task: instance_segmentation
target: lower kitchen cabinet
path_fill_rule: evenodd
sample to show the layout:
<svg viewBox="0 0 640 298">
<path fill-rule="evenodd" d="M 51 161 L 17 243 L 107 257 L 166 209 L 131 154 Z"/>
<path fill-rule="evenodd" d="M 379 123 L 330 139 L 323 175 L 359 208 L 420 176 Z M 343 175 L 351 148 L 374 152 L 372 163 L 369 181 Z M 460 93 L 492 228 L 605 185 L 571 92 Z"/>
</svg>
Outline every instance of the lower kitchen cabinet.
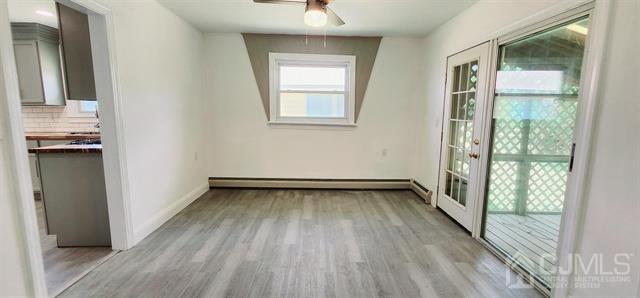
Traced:
<svg viewBox="0 0 640 298">
<path fill-rule="evenodd" d="M 33 190 L 35 192 L 41 192 L 41 186 L 39 168 L 38 160 L 36 154 L 30 152 L 28 156 L 29 161 L 31 178 Z M 39 142 L 36 140 L 27 140 L 27 148 L 30 149 L 39 147 Z"/>
<path fill-rule="evenodd" d="M 40 179 L 39 168 L 37 156 L 34 154 L 29 154 L 29 163 L 30 167 L 31 179 L 34 193 L 35 192 L 40 192 L 41 190 L 40 184 L 41 186 Z"/>
</svg>

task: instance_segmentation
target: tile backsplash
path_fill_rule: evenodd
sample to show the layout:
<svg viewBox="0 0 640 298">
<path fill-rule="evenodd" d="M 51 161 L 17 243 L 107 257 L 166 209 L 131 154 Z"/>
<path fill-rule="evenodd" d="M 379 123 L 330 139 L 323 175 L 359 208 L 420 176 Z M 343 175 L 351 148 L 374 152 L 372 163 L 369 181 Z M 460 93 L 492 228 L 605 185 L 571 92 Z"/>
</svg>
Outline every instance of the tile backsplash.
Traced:
<svg viewBox="0 0 640 298">
<path fill-rule="evenodd" d="M 99 128 L 93 127 L 98 123 L 98 119 L 96 118 L 94 113 L 80 113 L 79 102 L 71 101 L 67 101 L 67 106 L 22 106 L 23 121 L 25 132 L 98 132 Z"/>
</svg>

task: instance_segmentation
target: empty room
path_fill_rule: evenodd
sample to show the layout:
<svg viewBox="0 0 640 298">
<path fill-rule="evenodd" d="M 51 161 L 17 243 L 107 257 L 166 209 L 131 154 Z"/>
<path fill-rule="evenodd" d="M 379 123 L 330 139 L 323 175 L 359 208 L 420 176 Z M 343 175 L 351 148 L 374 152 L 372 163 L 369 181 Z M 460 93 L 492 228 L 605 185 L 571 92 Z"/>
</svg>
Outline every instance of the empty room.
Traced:
<svg viewBox="0 0 640 298">
<path fill-rule="evenodd" d="M 0 0 L 0 237 L 0 297 L 630 297 L 640 298 L 640 97 L 634 87 L 640 84 L 640 0 Z"/>
</svg>

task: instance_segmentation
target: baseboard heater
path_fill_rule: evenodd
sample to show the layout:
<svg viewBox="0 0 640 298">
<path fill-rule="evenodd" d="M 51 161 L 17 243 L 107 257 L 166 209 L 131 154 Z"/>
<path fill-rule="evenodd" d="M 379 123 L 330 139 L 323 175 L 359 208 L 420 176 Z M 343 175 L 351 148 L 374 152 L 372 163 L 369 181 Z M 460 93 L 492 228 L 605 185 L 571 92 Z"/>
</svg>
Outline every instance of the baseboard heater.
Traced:
<svg viewBox="0 0 640 298">
<path fill-rule="evenodd" d="M 209 177 L 209 184 L 210 188 L 273 188 L 296 189 L 340 189 L 363 190 L 399 190 L 406 189 L 414 191 L 420 197 L 428 203 L 430 202 L 432 192 L 414 180 L 410 179 L 315 179 L 293 178 L 245 178 L 223 177 Z"/>
</svg>

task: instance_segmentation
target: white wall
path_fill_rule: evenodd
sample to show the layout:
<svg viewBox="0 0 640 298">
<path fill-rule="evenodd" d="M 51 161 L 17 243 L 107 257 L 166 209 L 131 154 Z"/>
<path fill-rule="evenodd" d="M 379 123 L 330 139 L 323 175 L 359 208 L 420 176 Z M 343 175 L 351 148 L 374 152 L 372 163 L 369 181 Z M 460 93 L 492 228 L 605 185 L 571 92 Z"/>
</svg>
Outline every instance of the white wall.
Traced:
<svg viewBox="0 0 640 298">
<path fill-rule="evenodd" d="M 123 108 L 126 153 L 134 237 L 139 241 L 208 188 L 202 160 L 196 160 L 196 155 L 202 152 L 203 106 L 203 86 L 204 70 L 201 60 L 204 48 L 204 36 L 190 25 L 153 0 L 110 1 L 109 6 L 112 10 L 115 29 L 116 59 L 117 59 Z"/>
<path fill-rule="evenodd" d="M 640 99 L 637 93 L 628 88 L 640 82 L 637 50 L 640 46 L 638 31 L 640 15 L 639 1 L 615 0 L 611 19 L 610 38 L 605 60 L 606 67 L 600 84 L 599 107 L 590 171 L 591 176 L 585 199 L 586 208 L 577 252 L 587 261 L 595 254 L 602 254 L 604 270 L 611 270 L 614 265 L 614 254 L 619 253 L 633 253 L 630 281 L 622 283 L 601 283 L 601 289 L 571 289 L 570 294 L 580 297 L 637 297 L 640 293 L 640 235 L 638 231 L 640 210 L 639 190 L 640 180 L 640 144 L 638 134 L 640 123 Z M 418 134 L 413 160 L 413 171 L 415 179 L 430 189 L 436 189 L 437 182 L 446 60 L 447 56 L 483 41 L 495 32 L 560 1 L 500 1 L 482 0 L 427 36 L 425 43 L 426 84 L 420 86 L 426 97 L 420 99 L 416 106 Z"/>
<path fill-rule="evenodd" d="M 27 168 L 27 160 L 26 143 L 14 144 L 15 135 L 11 132 L 21 131 L 21 122 L 16 130 L 12 130 L 9 125 L 10 118 L 18 119 L 20 114 L 17 110 L 18 85 L 10 35 L 10 27 L 8 21 L 7 1 L 0 0 L 0 117 L 0 238 L 3 242 L 0 246 L 0 297 L 18 297 L 33 296 L 35 292 L 29 268 L 41 268 L 42 263 L 35 262 L 33 267 L 28 264 L 26 247 L 28 240 L 23 233 L 22 217 L 26 221 L 30 221 L 34 228 L 38 226 L 35 220 L 35 208 L 33 202 L 31 205 L 34 211 L 31 218 L 21 216 L 17 209 L 19 194 L 28 196 L 32 201 L 33 197 L 29 192 L 20 191 L 17 179 L 21 174 L 16 174 L 15 168 Z M 30 237 L 33 244 L 40 245 L 36 237 Z M 28 173 L 21 173 L 24 180 L 28 181 Z M 16 86 L 12 92 L 5 87 L 9 85 Z M 16 155 L 21 156 L 22 160 L 15 160 Z M 12 102 L 8 100 L 11 96 L 17 101 Z"/>
<path fill-rule="evenodd" d="M 21 231 L 18 220 L 15 197 L 16 198 L 14 186 L 15 182 L 12 176 L 8 161 L 10 157 L 9 149 L 10 145 L 9 140 L 5 137 L 8 130 L 8 125 L 5 115 L 5 104 L 0 107 L 0 222 L 0 238 L 3 244 L 0 247 L 0 296 L 12 296 L 16 297 L 29 295 L 32 291 L 27 276 L 27 267 L 24 240 L 20 232 Z M 0 101 L 5 101 L 4 86 L 0 77 L 0 87 L 3 93 L 0 96 Z"/>
<path fill-rule="evenodd" d="M 12 173 L 8 166 L 8 140 L 3 139 L 2 132 L 0 132 L 0 236 L 4 244 L 0 246 L 0 296 L 26 296 L 31 292 L 26 270 L 27 266 L 25 253 L 24 242 L 20 231 L 15 200 L 15 193 L 13 187 L 16 183 L 11 177 Z M 5 122 L 2 118 L 2 125 L 4 131 Z"/>
<path fill-rule="evenodd" d="M 577 297 L 640 297 L 640 291 L 640 208 L 640 133 L 640 94 L 631 87 L 640 85 L 640 57 L 637 52 L 640 47 L 640 1 L 617 0 L 612 2 L 613 10 L 610 19 L 610 33 L 599 88 L 599 103 L 595 125 L 590 168 L 590 181 L 586 182 L 587 187 L 585 199 L 586 207 L 577 252 L 584 258 L 602 254 L 604 271 L 610 271 L 615 267 L 614 258 L 618 253 L 633 254 L 630 281 L 619 283 L 602 283 L 601 287 L 596 289 L 582 288 L 573 290 L 571 294 Z"/>
<path fill-rule="evenodd" d="M 245 46 L 241 34 L 209 34 L 206 40 L 207 78 L 207 98 L 206 116 L 208 120 L 206 131 L 208 161 L 207 174 L 212 177 L 320 178 L 410 178 L 409 166 L 412 143 L 410 134 L 412 128 L 411 107 L 420 66 L 416 61 L 421 54 L 421 39 L 383 38 L 377 56 L 356 128 L 329 128 L 275 127 L 267 125 L 267 121 Z M 383 157 L 382 150 L 387 148 L 387 155 Z"/>
</svg>

